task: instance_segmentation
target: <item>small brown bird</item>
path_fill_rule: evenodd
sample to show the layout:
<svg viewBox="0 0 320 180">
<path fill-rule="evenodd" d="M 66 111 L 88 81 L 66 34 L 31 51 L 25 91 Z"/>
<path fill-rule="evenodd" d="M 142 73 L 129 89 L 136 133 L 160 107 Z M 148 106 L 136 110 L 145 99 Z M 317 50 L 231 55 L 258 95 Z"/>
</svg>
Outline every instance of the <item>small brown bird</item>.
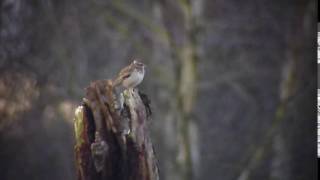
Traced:
<svg viewBox="0 0 320 180">
<path fill-rule="evenodd" d="M 113 85 L 115 87 L 119 86 L 120 84 L 124 89 L 128 89 L 133 88 L 140 84 L 142 81 L 144 77 L 145 71 L 145 65 L 142 63 L 136 60 L 134 60 L 130 65 L 122 69 L 119 73 L 116 79 L 114 80 Z"/>
</svg>

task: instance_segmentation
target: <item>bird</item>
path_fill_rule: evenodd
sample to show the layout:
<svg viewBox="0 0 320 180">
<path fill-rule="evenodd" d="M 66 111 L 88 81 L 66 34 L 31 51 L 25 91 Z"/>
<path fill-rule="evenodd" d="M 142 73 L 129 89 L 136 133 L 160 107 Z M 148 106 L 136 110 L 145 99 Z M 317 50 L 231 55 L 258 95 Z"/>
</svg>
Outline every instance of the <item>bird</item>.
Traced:
<svg viewBox="0 0 320 180">
<path fill-rule="evenodd" d="M 116 87 L 121 86 L 123 90 L 124 89 L 133 89 L 143 81 L 145 73 L 145 65 L 141 62 L 137 60 L 134 60 L 131 64 L 125 67 L 121 70 L 116 78 L 113 82 L 113 87 Z"/>
</svg>

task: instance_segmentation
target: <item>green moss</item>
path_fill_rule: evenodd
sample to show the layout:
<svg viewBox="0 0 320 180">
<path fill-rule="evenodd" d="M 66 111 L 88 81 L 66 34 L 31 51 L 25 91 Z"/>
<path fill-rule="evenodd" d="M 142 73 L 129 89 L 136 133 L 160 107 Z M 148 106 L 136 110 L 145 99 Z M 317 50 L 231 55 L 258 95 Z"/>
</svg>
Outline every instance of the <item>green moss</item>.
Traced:
<svg viewBox="0 0 320 180">
<path fill-rule="evenodd" d="M 76 140 L 76 144 L 77 146 L 82 144 L 83 142 L 84 144 L 84 141 L 81 137 L 81 135 L 84 130 L 83 116 L 84 112 L 83 110 L 83 106 L 78 106 L 75 111 L 74 126 L 75 136 Z"/>
<path fill-rule="evenodd" d="M 124 92 L 123 90 L 123 95 L 125 100 L 129 99 L 130 98 L 130 94 L 129 91 L 125 90 Z"/>
</svg>

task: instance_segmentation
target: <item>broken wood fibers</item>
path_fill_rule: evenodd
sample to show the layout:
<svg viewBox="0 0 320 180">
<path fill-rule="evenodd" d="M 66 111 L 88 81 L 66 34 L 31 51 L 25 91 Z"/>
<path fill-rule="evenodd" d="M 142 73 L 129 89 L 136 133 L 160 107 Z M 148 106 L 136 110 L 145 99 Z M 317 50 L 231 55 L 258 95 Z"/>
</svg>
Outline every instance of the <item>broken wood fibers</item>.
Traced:
<svg viewBox="0 0 320 180">
<path fill-rule="evenodd" d="M 135 89 L 134 91 L 124 90 L 124 106 L 122 111 L 127 111 L 129 115 L 126 117 L 121 113 L 114 109 L 114 101 L 116 97 L 110 80 L 100 80 L 91 83 L 86 89 L 86 96 L 82 105 L 76 109 L 74 122 L 76 143 L 75 148 L 76 168 L 78 180 L 102 180 L 106 179 L 111 180 L 158 180 L 159 176 L 152 144 L 148 133 L 147 122 L 150 117 L 151 113 L 147 96 L 139 92 Z M 106 142 L 108 150 L 103 163 L 103 170 L 97 173 L 93 160 L 90 147 L 95 140 L 95 133 L 100 132 L 102 140 Z M 121 133 L 121 123 L 125 118 L 129 118 L 130 133 L 125 135 Z"/>
</svg>

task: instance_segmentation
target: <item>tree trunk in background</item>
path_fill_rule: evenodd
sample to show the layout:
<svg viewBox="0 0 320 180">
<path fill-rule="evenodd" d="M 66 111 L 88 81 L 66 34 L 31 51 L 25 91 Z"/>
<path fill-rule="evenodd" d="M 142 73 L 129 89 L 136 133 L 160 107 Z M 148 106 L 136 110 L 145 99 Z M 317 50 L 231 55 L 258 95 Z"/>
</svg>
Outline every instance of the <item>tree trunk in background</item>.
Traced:
<svg viewBox="0 0 320 180">
<path fill-rule="evenodd" d="M 151 112 L 149 106 L 149 101 L 146 95 L 140 93 L 136 90 L 133 91 L 125 90 L 124 95 L 124 106 L 120 114 L 114 108 L 114 99 L 119 97 L 114 94 L 110 81 L 97 81 L 92 83 L 87 89 L 87 93 L 83 104 L 77 108 L 74 122 L 76 142 L 75 148 L 77 176 L 78 180 L 104 179 L 121 180 L 155 180 L 159 179 L 158 171 L 153 149 L 149 136 L 147 126 L 147 122 L 150 118 Z M 129 131 L 126 133 L 123 131 Z"/>
<path fill-rule="evenodd" d="M 196 3 L 192 3 L 189 1 L 170 1 L 165 0 L 161 1 L 163 21 L 168 35 L 170 47 L 176 70 L 175 86 L 176 90 L 175 98 L 176 110 L 175 115 L 177 127 L 176 137 L 177 135 L 177 171 L 179 179 L 188 180 L 194 179 L 195 174 L 194 163 L 197 163 L 198 146 L 196 137 L 198 137 L 197 132 L 197 124 L 192 116 L 194 103 L 195 105 L 197 90 L 197 72 L 196 68 L 198 56 L 196 51 L 197 45 L 196 39 L 198 26 L 197 21 L 201 12 L 201 1 L 197 1 Z"/>
</svg>

